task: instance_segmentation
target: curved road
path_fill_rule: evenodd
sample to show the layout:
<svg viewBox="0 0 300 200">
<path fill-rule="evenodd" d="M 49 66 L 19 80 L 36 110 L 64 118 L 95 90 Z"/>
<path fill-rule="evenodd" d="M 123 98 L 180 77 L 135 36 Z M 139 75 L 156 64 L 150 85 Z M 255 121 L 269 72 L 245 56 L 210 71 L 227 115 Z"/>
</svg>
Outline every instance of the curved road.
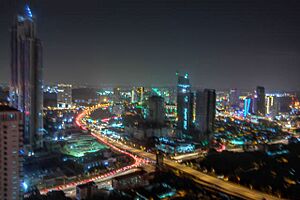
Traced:
<svg viewBox="0 0 300 200">
<path fill-rule="evenodd" d="M 265 199 L 270 200 L 278 200 L 279 198 L 256 190 L 252 190 L 243 186 L 231 182 L 227 182 L 201 172 L 168 159 L 164 159 L 164 163 L 166 166 L 179 171 L 187 175 L 196 182 L 200 184 L 204 185 L 208 187 L 222 192 L 233 196 L 245 199 L 261 200 Z M 91 132 L 92 135 L 97 138 L 101 141 L 109 144 L 117 148 L 130 153 L 138 156 L 144 158 L 154 161 L 156 160 L 156 154 L 146 152 L 126 145 L 118 141 L 113 140 L 109 138 L 102 136 L 100 132 Z M 78 120 L 79 124 L 85 128 L 89 126 L 83 121 L 83 117 L 87 118 L 91 112 L 100 107 L 96 106 L 91 108 L 90 107 L 86 113 L 85 111 L 86 116 L 81 116 L 82 118 Z"/>
<path fill-rule="evenodd" d="M 41 194 L 45 194 L 50 191 L 55 190 L 69 190 L 76 187 L 76 185 L 78 185 L 93 181 L 100 181 L 110 179 L 112 178 L 120 175 L 127 171 L 142 165 L 143 164 L 148 163 L 148 161 L 144 159 L 138 157 L 129 152 L 127 152 L 123 150 L 100 138 L 96 137 L 99 141 L 110 147 L 114 150 L 120 153 L 126 154 L 134 159 L 134 163 L 128 166 L 123 167 L 109 172 L 108 173 L 94 176 L 80 180 L 61 185 L 55 186 L 54 187 L 41 189 L 40 192 Z M 75 123 L 84 130 L 88 130 L 83 126 L 81 125 L 81 121 L 83 117 L 87 115 L 89 110 L 85 110 L 76 117 Z M 106 103 L 105 105 L 99 105 L 91 108 L 96 109 L 103 107 L 107 107 Z"/>
</svg>

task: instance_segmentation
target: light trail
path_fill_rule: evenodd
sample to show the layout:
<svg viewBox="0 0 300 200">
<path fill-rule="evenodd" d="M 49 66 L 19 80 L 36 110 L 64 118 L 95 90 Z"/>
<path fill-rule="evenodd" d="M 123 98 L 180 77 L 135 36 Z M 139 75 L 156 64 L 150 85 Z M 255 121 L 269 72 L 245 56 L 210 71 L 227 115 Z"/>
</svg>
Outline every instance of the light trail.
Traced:
<svg viewBox="0 0 300 200">
<path fill-rule="evenodd" d="M 230 182 L 224 181 L 194 169 L 175 162 L 172 160 L 164 158 L 164 165 L 168 167 L 179 171 L 187 175 L 198 184 L 203 185 L 215 190 L 237 197 L 244 199 L 261 200 L 276 200 L 280 199 L 280 198 L 255 190 L 247 188 L 243 186 Z M 97 132 L 93 132 L 92 135 L 102 141 L 113 146 L 118 149 L 123 149 L 122 151 L 126 150 L 125 153 L 129 152 L 133 154 L 138 155 L 139 157 L 154 161 L 156 160 L 156 154 L 146 152 L 126 145 L 117 141 L 106 139 Z"/>
<path fill-rule="evenodd" d="M 90 134 L 96 138 L 97 138 L 97 140 L 113 149 L 113 150 L 126 155 L 134 159 L 134 163 L 130 165 L 117 169 L 101 175 L 97 175 L 82 180 L 74 181 L 69 183 L 56 186 L 49 188 L 45 188 L 40 190 L 40 194 L 45 194 L 50 191 L 55 190 L 65 190 L 70 189 L 76 187 L 76 185 L 84 184 L 93 181 L 107 180 L 106 179 L 114 177 L 115 175 L 126 171 L 142 165 L 143 164 L 149 163 L 149 161 L 138 157 L 115 146 L 109 143 L 102 138 L 93 133 Z M 90 110 L 90 109 L 91 108 L 87 109 L 82 112 L 76 117 L 75 122 L 77 126 L 84 130 L 88 130 L 87 129 L 82 123 L 82 119 L 87 115 Z M 107 104 L 103 105 L 102 104 L 100 105 L 95 106 L 97 107 L 92 107 L 93 111 L 94 109 L 103 108 L 107 108 L 108 106 Z"/>
<path fill-rule="evenodd" d="M 180 164 L 168 159 L 164 159 L 164 164 L 168 167 L 180 171 L 185 174 L 190 176 L 190 178 L 201 185 L 203 185 L 215 190 L 237 197 L 245 199 L 251 199 L 255 200 L 260 199 L 276 200 L 280 198 L 258 191 L 247 188 L 243 186 L 221 180 L 217 178 L 191 168 Z M 156 158 L 155 154 L 150 153 L 137 149 L 128 146 L 124 144 L 113 140 L 107 139 L 98 134 L 98 132 L 92 132 L 91 134 L 95 137 L 100 141 L 109 146 L 116 151 L 123 153 L 130 156 L 135 159 L 135 164 L 122 168 L 123 170 L 130 169 L 130 167 L 135 166 L 136 163 L 149 162 L 145 160 L 141 159 L 142 158 L 149 160 L 155 160 Z M 76 120 L 80 126 L 86 128 L 82 123 L 82 119 L 87 113 L 97 109 L 93 107 L 83 112 L 86 114 L 80 114 Z M 68 185 L 66 186 L 73 187 L 77 184 L 81 184 L 82 182 L 76 182 L 76 184 L 70 186 Z M 100 179 L 105 177 L 104 175 L 96 177 Z M 95 180 L 93 179 L 89 179 L 83 183 Z M 106 174 L 106 176 L 112 175 L 112 171 L 111 173 Z M 138 158 L 133 155 L 137 155 L 141 158 Z M 54 187 L 56 188 L 61 189 L 58 187 Z"/>
</svg>

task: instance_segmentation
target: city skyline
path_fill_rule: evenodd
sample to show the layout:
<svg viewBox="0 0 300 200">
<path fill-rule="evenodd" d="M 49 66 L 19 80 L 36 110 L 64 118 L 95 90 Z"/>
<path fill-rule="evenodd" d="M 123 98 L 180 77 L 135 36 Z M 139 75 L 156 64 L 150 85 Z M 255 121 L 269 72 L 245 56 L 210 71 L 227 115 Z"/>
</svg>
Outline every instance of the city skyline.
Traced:
<svg viewBox="0 0 300 200">
<path fill-rule="evenodd" d="M 225 1 L 204 1 L 200 2 L 194 1 L 187 3 L 180 1 L 115 1 L 107 2 L 91 1 L 82 5 L 78 0 L 71 3 L 54 1 L 45 2 L 31 1 L 33 15 L 38 16 L 37 25 L 39 37 L 43 38 L 44 48 L 44 60 L 45 82 L 64 82 L 80 84 L 145 85 L 176 85 L 176 79 L 173 74 L 177 71 L 187 72 L 193 76 L 191 84 L 196 87 L 225 89 L 230 88 L 255 89 L 256 85 L 261 85 L 270 90 L 278 89 L 297 90 L 300 84 L 297 78 L 300 63 L 299 52 L 298 24 L 300 18 L 297 14 L 300 4 L 296 2 L 265 1 L 259 4 L 255 1 Z M 0 79 L 4 82 L 9 82 L 9 28 L 13 18 L 13 6 L 12 2 L 4 1 L 0 7 L 0 32 L 2 36 L 0 40 Z"/>
<path fill-rule="evenodd" d="M 0 200 L 24 200 L 165 199 L 297 199 L 300 195 L 300 91 L 298 78 L 300 59 L 298 55 L 300 43 L 298 21 L 300 22 L 300 4 L 293 1 L 287 3 L 277 0 L 122 0 L 89 0 L 88 3 L 77 0 L 68 3 L 64 1 L 6 0 L 0 6 L 0 44 L 9 43 L 9 47 L 0 45 Z M 10 24 L 9 37 L 2 35 L 6 22 Z M 10 65 L 10 71 L 7 75 L 2 65 Z"/>
</svg>

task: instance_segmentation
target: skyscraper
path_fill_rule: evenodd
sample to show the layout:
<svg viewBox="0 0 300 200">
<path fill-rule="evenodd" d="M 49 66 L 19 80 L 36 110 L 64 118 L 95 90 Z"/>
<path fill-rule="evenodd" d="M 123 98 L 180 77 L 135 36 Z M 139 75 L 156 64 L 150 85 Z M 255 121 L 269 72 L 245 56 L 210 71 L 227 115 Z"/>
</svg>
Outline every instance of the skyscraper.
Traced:
<svg viewBox="0 0 300 200">
<path fill-rule="evenodd" d="M 113 89 L 114 96 L 113 97 L 113 102 L 116 103 L 120 103 L 121 101 L 121 92 L 119 87 L 117 87 Z"/>
<path fill-rule="evenodd" d="M 229 95 L 229 103 L 231 107 L 237 107 L 239 104 L 239 91 L 236 89 L 231 89 Z"/>
<path fill-rule="evenodd" d="M 162 125 L 163 124 L 165 120 L 165 116 L 164 101 L 163 97 L 159 96 L 150 96 L 148 102 L 149 100 L 149 115 L 148 120 L 153 123 Z"/>
<path fill-rule="evenodd" d="M 144 87 L 134 87 L 131 92 L 131 103 L 142 103 L 144 99 Z"/>
<path fill-rule="evenodd" d="M 198 129 L 201 133 L 206 134 L 212 133 L 214 131 L 214 127 L 216 108 L 216 94 L 215 90 L 210 89 L 206 89 L 202 91 L 197 91 L 196 96 L 196 119 L 195 123 L 196 129 Z"/>
<path fill-rule="evenodd" d="M 244 111 L 243 116 L 246 117 L 250 114 L 248 113 L 251 113 L 251 106 L 253 103 L 253 101 L 251 97 L 248 97 L 244 99 Z"/>
<path fill-rule="evenodd" d="M 28 148 L 39 148 L 42 144 L 41 140 L 43 127 L 43 93 L 42 89 L 43 85 L 42 70 L 42 42 L 37 38 L 35 18 L 34 18 L 28 5 L 25 5 L 23 12 L 17 16 L 11 30 L 11 75 L 10 92 L 11 106 L 24 113 L 23 121 L 24 127 L 24 142 Z"/>
<path fill-rule="evenodd" d="M 266 114 L 265 96 L 265 88 L 260 86 L 257 86 L 256 91 L 256 96 L 257 94 L 256 101 L 256 115 L 263 116 L 267 115 Z"/>
<path fill-rule="evenodd" d="M 71 108 L 72 106 L 72 85 L 66 84 L 58 84 L 57 93 L 57 107 L 60 108 Z"/>
<path fill-rule="evenodd" d="M 17 200 L 22 199 L 22 193 L 20 189 L 22 177 L 22 159 L 21 154 L 23 147 L 23 128 L 22 124 L 23 122 L 22 117 L 23 117 L 22 113 L 15 109 L 7 106 L 0 106 L 0 199 L 7 200 Z"/>
<path fill-rule="evenodd" d="M 189 81 L 188 74 L 186 74 L 183 76 L 179 74 L 178 74 L 177 95 L 177 116 L 178 120 L 177 125 L 178 130 L 180 130 L 182 134 L 179 136 L 182 138 L 191 138 L 190 133 L 192 127 L 193 117 L 193 99 L 194 95 L 191 91 L 191 86 Z"/>
</svg>

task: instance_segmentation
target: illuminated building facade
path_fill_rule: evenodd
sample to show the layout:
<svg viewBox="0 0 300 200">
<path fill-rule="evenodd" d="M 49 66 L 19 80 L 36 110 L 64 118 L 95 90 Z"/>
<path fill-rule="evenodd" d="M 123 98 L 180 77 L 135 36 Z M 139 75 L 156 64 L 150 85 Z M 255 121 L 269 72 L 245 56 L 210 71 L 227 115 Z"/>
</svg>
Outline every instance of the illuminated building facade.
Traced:
<svg viewBox="0 0 300 200">
<path fill-rule="evenodd" d="M 188 74 L 186 74 L 183 76 L 178 74 L 177 95 L 177 119 L 178 117 L 177 126 L 178 130 L 180 130 L 182 134 L 181 133 L 180 138 L 190 138 L 190 132 L 192 127 L 193 117 L 193 100 L 194 96 L 192 92 L 191 91 L 191 86 L 189 81 Z"/>
<path fill-rule="evenodd" d="M 166 104 L 165 108 L 165 112 L 166 116 L 168 119 L 168 120 L 173 121 L 176 119 L 177 115 L 177 106 L 174 104 Z"/>
<path fill-rule="evenodd" d="M 263 116 L 267 115 L 266 114 L 265 97 L 265 88 L 261 86 L 257 86 L 256 91 L 257 98 L 256 99 L 256 115 Z"/>
<path fill-rule="evenodd" d="M 57 91 L 57 107 L 63 109 L 71 108 L 72 106 L 72 85 L 66 84 L 58 84 Z"/>
<path fill-rule="evenodd" d="M 248 97 L 244 99 L 244 115 L 243 113 L 244 117 L 247 117 L 251 112 L 252 99 Z"/>
<path fill-rule="evenodd" d="M 138 88 L 133 88 L 131 91 L 131 103 L 142 103 L 144 99 L 144 87 L 136 87 Z"/>
<path fill-rule="evenodd" d="M 229 103 L 231 107 L 237 107 L 239 104 L 239 93 L 237 89 L 231 89 L 229 93 Z"/>
<path fill-rule="evenodd" d="M 138 87 L 137 89 L 138 99 L 139 103 L 142 103 L 144 100 L 144 96 L 145 88 L 143 87 Z"/>
<path fill-rule="evenodd" d="M 278 97 L 277 97 L 273 95 L 267 95 L 266 98 L 266 115 L 270 116 L 268 117 L 273 117 L 277 115 L 278 115 L 279 109 Z"/>
<path fill-rule="evenodd" d="M 42 55 L 42 42 L 37 38 L 35 18 L 34 18 L 28 5 L 25 5 L 23 14 L 17 16 L 11 30 L 11 73 L 10 94 L 11 106 L 23 112 L 24 116 L 24 143 L 30 148 L 37 148 L 42 146 L 43 116 L 43 98 Z"/>
<path fill-rule="evenodd" d="M 216 94 L 215 90 L 211 89 L 205 89 L 202 91 L 197 91 L 196 96 L 196 119 L 195 123 L 196 129 L 205 134 L 209 133 L 213 133 L 214 129 L 215 118 L 216 110 Z"/>
<path fill-rule="evenodd" d="M 23 128 L 22 124 L 23 122 L 22 117 L 23 117 L 22 113 L 15 109 L 7 106 L 0 106 L 0 199 L 7 200 L 16 200 L 23 199 L 22 196 L 21 186 L 22 182 L 22 168 L 23 168 L 21 152 L 23 152 Z M 26 183 L 23 183 L 23 188 L 27 189 L 26 188 Z"/>
</svg>

